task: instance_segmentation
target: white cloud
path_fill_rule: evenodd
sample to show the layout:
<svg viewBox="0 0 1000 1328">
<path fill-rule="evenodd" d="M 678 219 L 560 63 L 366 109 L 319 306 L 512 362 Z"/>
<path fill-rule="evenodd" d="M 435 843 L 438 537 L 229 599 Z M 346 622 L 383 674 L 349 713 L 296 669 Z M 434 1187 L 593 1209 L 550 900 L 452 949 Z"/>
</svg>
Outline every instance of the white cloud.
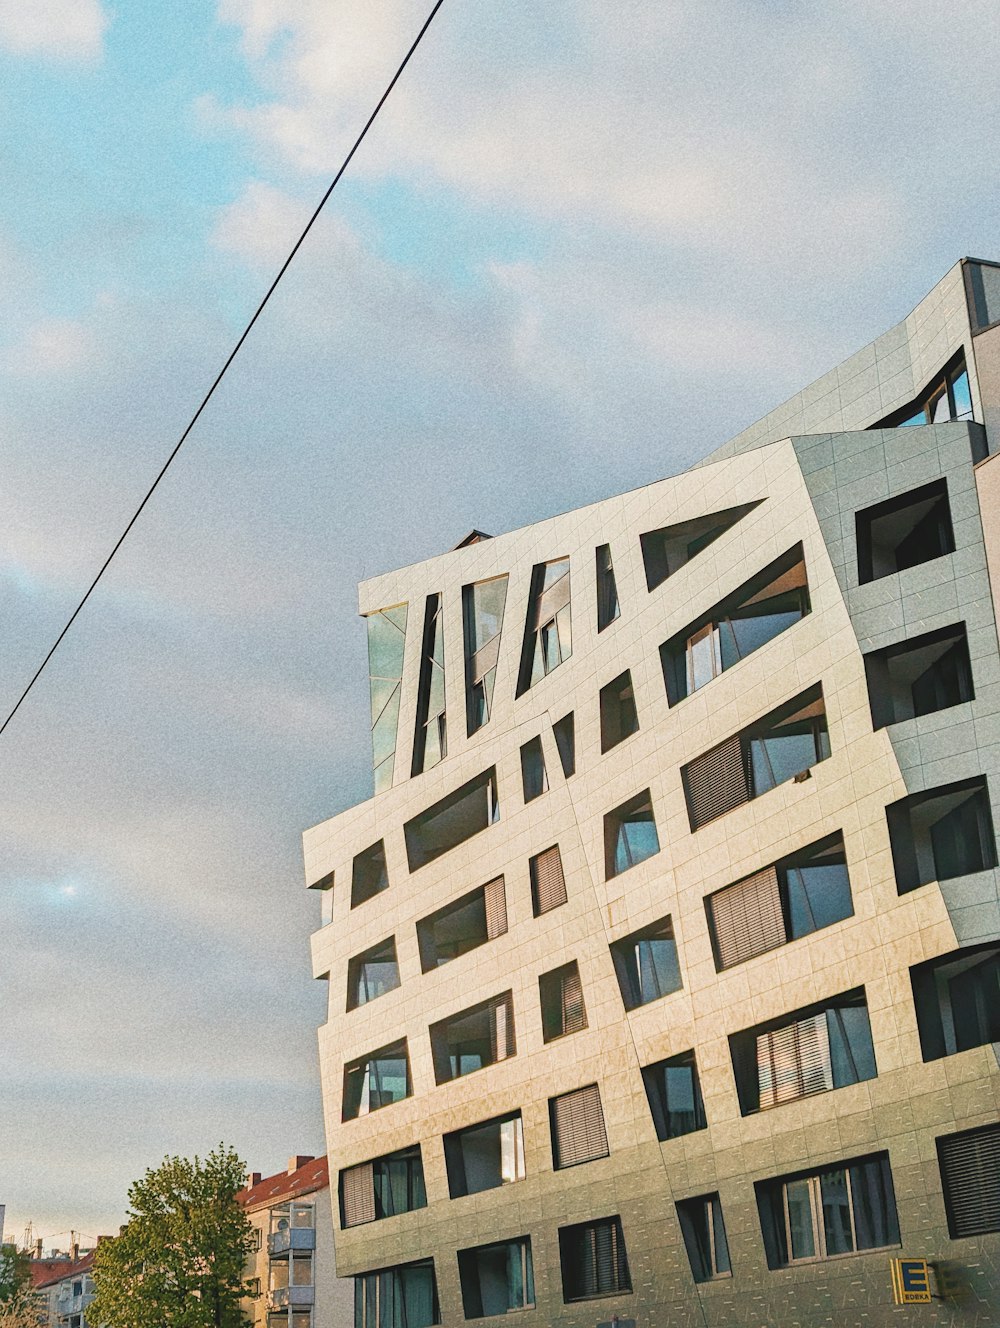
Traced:
<svg viewBox="0 0 1000 1328">
<path fill-rule="evenodd" d="M 63 60 L 91 60 L 101 56 L 104 33 L 110 20 L 98 0 L 0 0 L 0 46 L 18 55 L 41 55 Z"/>
<path fill-rule="evenodd" d="M 8 367 L 17 374 L 42 376 L 72 372 L 86 366 L 94 352 L 92 337 L 86 323 L 80 320 L 59 318 L 41 320 L 29 328 L 19 344 L 9 354 Z"/>
</svg>

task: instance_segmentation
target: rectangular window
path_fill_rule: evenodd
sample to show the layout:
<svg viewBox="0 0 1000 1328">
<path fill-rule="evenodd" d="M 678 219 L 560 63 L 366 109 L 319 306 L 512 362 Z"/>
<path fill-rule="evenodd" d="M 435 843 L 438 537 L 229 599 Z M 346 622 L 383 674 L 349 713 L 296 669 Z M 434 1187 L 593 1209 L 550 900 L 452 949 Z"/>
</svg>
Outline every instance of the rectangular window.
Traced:
<svg viewBox="0 0 1000 1328">
<path fill-rule="evenodd" d="M 639 730 L 639 724 L 630 671 L 627 670 L 600 689 L 599 700 L 601 735 L 601 752 L 606 752 Z"/>
<path fill-rule="evenodd" d="M 930 789 L 904 798 L 885 807 L 898 892 L 903 894 L 924 884 L 991 869 L 997 865 L 996 846 L 986 778 L 980 777 Z"/>
<path fill-rule="evenodd" d="M 731 1275 L 731 1264 L 721 1204 L 718 1192 L 681 1201 L 675 1205 L 694 1281 L 700 1283 Z"/>
<path fill-rule="evenodd" d="M 640 541 L 648 590 L 652 591 L 759 505 L 759 501 L 735 507 L 641 534 Z"/>
<path fill-rule="evenodd" d="M 1000 1121 L 986 1126 L 941 1137 L 936 1142 L 950 1237 L 957 1239 L 1000 1232 Z"/>
<path fill-rule="evenodd" d="M 691 829 L 696 830 L 784 782 L 804 779 L 812 766 L 828 757 L 830 749 L 822 687 L 817 684 L 717 746 L 683 766 L 681 771 Z"/>
<path fill-rule="evenodd" d="M 355 856 L 353 861 L 352 874 L 351 907 L 356 907 L 388 888 L 389 880 L 387 869 L 384 840 L 379 841 Z"/>
<path fill-rule="evenodd" d="M 994 1042 L 1000 1042 L 1000 944 L 992 942 L 955 950 L 912 967 L 910 973 L 923 1060 L 930 1061 Z"/>
<path fill-rule="evenodd" d="M 424 1208 L 427 1204 L 420 1146 L 416 1145 L 340 1171 L 340 1202 L 342 1227 L 347 1228 Z"/>
<path fill-rule="evenodd" d="M 798 544 L 661 646 L 660 653 L 669 705 L 674 705 L 750 654 L 768 643 L 811 611 L 802 545 Z"/>
<path fill-rule="evenodd" d="M 441 1323 L 433 1260 L 428 1259 L 361 1274 L 354 1276 L 355 1302 L 354 1328 L 430 1328 Z"/>
<path fill-rule="evenodd" d="M 560 853 L 558 845 L 554 845 L 529 859 L 529 866 L 533 911 L 535 918 L 567 902 L 567 894 Z"/>
<path fill-rule="evenodd" d="M 707 897 L 705 903 L 716 966 L 719 972 L 853 915 L 853 902 L 842 837 L 839 831 Z"/>
<path fill-rule="evenodd" d="M 864 584 L 954 552 L 955 547 L 946 482 L 943 478 L 856 512 L 856 525 L 859 583 Z"/>
<path fill-rule="evenodd" d="M 612 944 L 610 948 L 626 1010 L 632 1010 L 677 990 L 682 986 L 676 945 L 671 918 L 668 916 Z"/>
<path fill-rule="evenodd" d="M 509 991 L 431 1026 L 430 1033 L 436 1080 L 439 1085 L 511 1057 L 516 1053 L 512 993 Z"/>
<path fill-rule="evenodd" d="M 521 746 L 520 753 L 523 793 L 525 803 L 532 801 L 547 791 L 549 786 L 540 735 Z"/>
<path fill-rule="evenodd" d="M 581 981 L 577 962 L 573 961 L 539 976 L 543 1039 L 546 1043 L 588 1027 Z"/>
<path fill-rule="evenodd" d="M 563 1169 L 609 1156 L 609 1151 L 599 1087 L 595 1083 L 549 1099 L 550 1126 L 554 1169 Z"/>
<path fill-rule="evenodd" d="M 394 937 L 391 937 L 350 960 L 348 966 L 348 984 L 347 1011 L 352 1010 L 400 986 L 400 978 Z"/>
<path fill-rule="evenodd" d="M 563 773 L 567 779 L 575 773 L 575 726 L 574 713 L 571 712 L 553 724 L 553 731 Z"/>
<path fill-rule="evenodd" d="M 436 765 L 447 755 L 447 745 L 442 594 L 428 595 L 426 602 L 420 674 L 418 684 L 416 724 L 411 772 L 415 776 Z"/>
<path fill-rule="evenodd" d="M 729 1040 L 741 1110 L 746 1115 L 832 1089 L 875 1078 L 877 1073 L 864 988 L 858 988 L 730 1036 Z"/>
<path fill-rule="evenodd" d="M 598 633 L 602 631 L 620 616 L 620 609 L 615 577 L 609 544 L 596 547 L 597 612 Z"/>
<path fill-rule="evenodd" d="M 823 1259 L 843 1254 L 898 1245 L 899 1231 L 888 1153 L 883 1152 L 818 1170 L 754 1184 L 768 1264 L 771 1269 L 801 1261 Z"/>
<path fill-rule="evenodd" d="M 366 615 L 368 642 L 372 741 L 373 753 L 374 791 L 378 793 L 390 787 L 392 783 L 400 701 L 408 606 L 404 603 Z"/>
<path fill-rule="evenodd" d="M 690 1051 L 643 1067 L 642 1074 L 645 1088 L 658 1138 L 661 1142 L 706 1128 L 707 1122 L 698 1077 L 694 1052 Z"/>
<path fill-rule="evenodd" d="M 620 1217 L 614 1216 L 559 1228 L 560 1257 L 564 1302 L 568 1303 L 617 1294 L 631 1293 L 632 1286 L 624 1237 Z"/>
<path fill-rule="evenodd" d="M 519 696 L 565 661 L 572 653 L 570 581 L 570 559 L 566 557 L 534 566 L 533 570 L 517 692 Z"/>
<path fill-rule="evenodd" d="M 507 916 L 504 880 L 501 876 L 452 902 L 416 923 L 422 971 L 426 973 L 507 932 Z"/>
<path fill-rule="evenodd" d="M 534 1285 L 530 1238 L 526 1236 L 458 1251 L 457 1255 L 465 1319 L 469 1320 L 500 1315 L 532 1307 L 534 1303 Z"/>
<path fill-rule="evenodd" d="M 942 710 L 974 699 L 971 670 L 965 624 L 960 624 L 914 637 L 864 655 L 873 725 L 876 729 L 892 724 Z"/>
<path fill-rule="evenodd" d="M 660 846 L 652 806 L 650 792 L 648 788 L 611 812 L 604 815 L 605 870 L 607 879 L 611 879 L 659 852 Z"/>
<path fill-rule="evenodd" d="M 471 780 L 406 823 L 404 829 L 409 869 L 412 873 L 500 820 L 496 786 L 495 766 Z"/>
<path fill-rule="evenodd" d="M 445 1135 L 443 1140 L 450 1196 L 456 1198 L 500 1187 L 525 1179 L 525 1169 L 522 1118 L 519 1110 Z"/>
<path fill-rule="evenodd" d="M 351 1120 L 411 1096 L 412 1091 L 406 1041 L 403 1039 L 346 1065 L 344 1073 L 343 1121 Z"/>
<path fill-rule="evenodd" d="M 465 652 L 467 731 L 469 737 L 488 722 L 491 714 L 508 579 L 502 576 L 463 587 L 463 609 Z"/>
</svg>

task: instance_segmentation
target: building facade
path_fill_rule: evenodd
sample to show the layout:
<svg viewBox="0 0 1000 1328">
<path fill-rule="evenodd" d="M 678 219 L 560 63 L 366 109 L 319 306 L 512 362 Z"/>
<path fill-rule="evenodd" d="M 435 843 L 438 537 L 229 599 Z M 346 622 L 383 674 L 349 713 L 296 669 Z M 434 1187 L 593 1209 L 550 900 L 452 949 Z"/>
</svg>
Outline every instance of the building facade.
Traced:
<svg viewBox="0 0 1000 1328">
<path fill-rule="evenodd" d="M 532 1325 L 716 1328 L 897 1322 L 894 1295 L 922 1294 L 921 1260 L 936 1263 L 920 1322 L 985 1326 L 1000 1318 L 1000 897 L 995 829 L 1000 811 L 1000 668 L 996 616 L 1000 567 L 1000 370 L 1000 265 L 960 262 L 905 321 L 686 473 L 493 539 L 475 533 L 454 551 L 363 583 L 359 600 L 369 631 L 375 797 L 305 834 L 306 882 L 323 895 L 324 924 L 313 938 L 314 974 L 330 981 L 320 1051 L 340 1272 L 352 1280 L 357 1328 L 452 1324 L 518 1312 Z M 892 1260 L 915 1260 L 902 1282 Z"/>
<path fill-rule="evenodd" d="M 87 1311 L 95 1291 L 92 1273 L 95 1252 L 91 1250 L 79 1256 L 65 1261 L 59 1267 L 56 1260 L 51 1261 L 53 1265 L 46 1273 L 33 1280 L 38 1299 L 40 1322 L 47 1328 L 97 1328 L 88 1322 Z M 39 1264 L 47 1262 L 39 1260 Z"/>
</svg>

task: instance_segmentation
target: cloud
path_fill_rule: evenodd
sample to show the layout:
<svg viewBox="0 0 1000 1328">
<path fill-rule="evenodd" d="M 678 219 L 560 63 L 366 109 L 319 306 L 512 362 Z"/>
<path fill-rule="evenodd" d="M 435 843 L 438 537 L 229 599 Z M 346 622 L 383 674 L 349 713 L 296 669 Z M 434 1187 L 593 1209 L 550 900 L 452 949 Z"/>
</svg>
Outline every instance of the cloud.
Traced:
<svg viewBox="0 0 1000 1328">
<path fill-rule="evenodd" d="M 74 372 L 85 367 L 95 351 L 88 327 L 79 319 L 51 318 L 40 321 L 28 328 L 20 343 L 8 351 L 8 367 L 16 374 L 46 376 Z"/>
<path fill-rule="evenodd" d="M 98 0 L 33 0 L 27 4 L 13 0 L 0 6 L 0 46 L 17 55 L 39 55 L 67 61 L 88 61 L 101 57 L 103 37 L 110 20 Z"/>
</svg>

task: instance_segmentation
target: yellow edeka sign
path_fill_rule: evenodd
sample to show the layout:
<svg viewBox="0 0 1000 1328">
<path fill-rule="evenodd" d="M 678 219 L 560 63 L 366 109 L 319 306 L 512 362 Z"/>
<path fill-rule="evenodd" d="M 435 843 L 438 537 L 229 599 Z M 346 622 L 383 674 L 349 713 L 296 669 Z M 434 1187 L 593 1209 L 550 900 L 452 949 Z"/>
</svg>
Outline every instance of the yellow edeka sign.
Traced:
<svg viewBox="0 0 1000 1328">
<path fill-rule="evenodd" d="M 926 1260 L 894 1258 L 890 1260 L 894 1304 L 901 1305 L 923 1303 L 930 1303 L 932 1299 L 931 1286 L 931 1266 Z"/>
</svg>

